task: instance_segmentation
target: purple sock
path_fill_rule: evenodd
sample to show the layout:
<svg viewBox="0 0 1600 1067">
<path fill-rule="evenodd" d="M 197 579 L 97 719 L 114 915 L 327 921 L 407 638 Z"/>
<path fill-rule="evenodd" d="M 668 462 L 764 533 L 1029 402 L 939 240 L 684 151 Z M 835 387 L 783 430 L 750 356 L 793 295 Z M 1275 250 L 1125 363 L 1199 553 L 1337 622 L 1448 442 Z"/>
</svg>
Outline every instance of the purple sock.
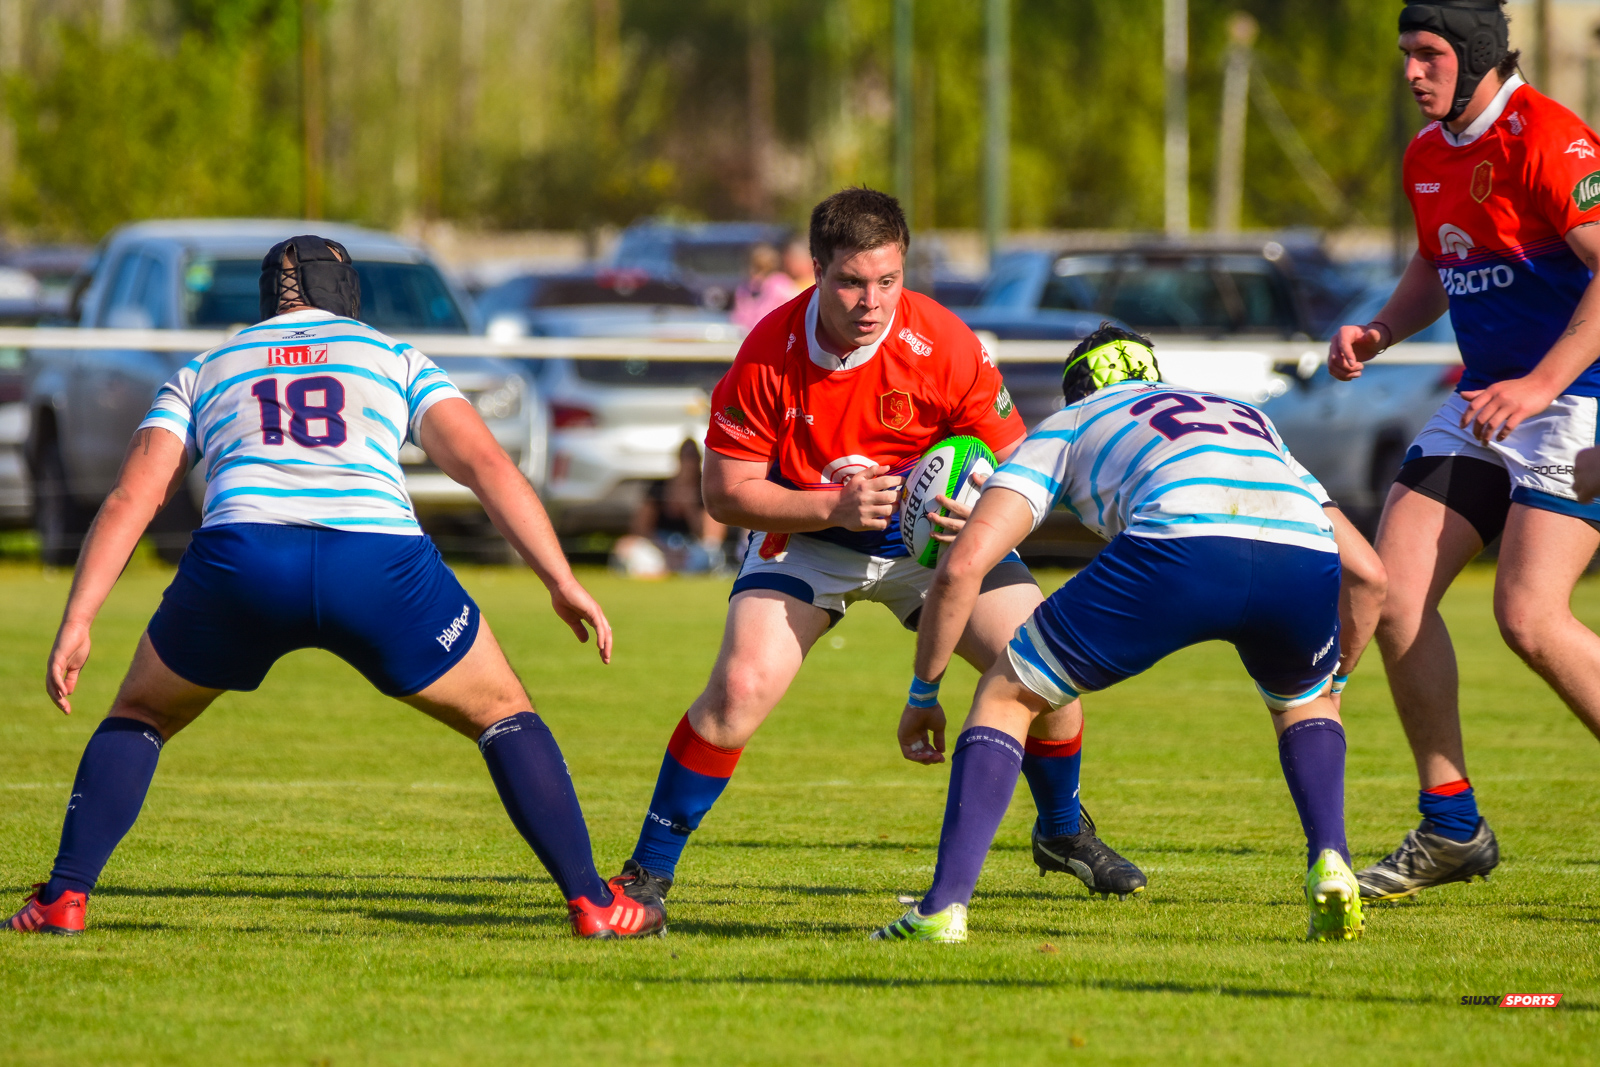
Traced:
<svg viewBox="0 0 1600 1067">
<path fill-rule="evenodd" d="M 994 836 L 1013 796 L 1024 756 L 1023 745 L 1001 731 L 985 727 L 974 727 L 962 733 L 955 748 L 934 881 L 918 910 L 928 916 L 955 903 L 968 904 Z"/>
<path fill-rule="evenodd" d="M 1288 727 L 1279 738 L 1280 763 L 1290 792 L 1298 811 L 1307 840 L 1309 866 L 1324 849 L 1334 849 L 1348 862 L 1350 858 L 1344 830 L 1343 800 L 1346 739 L 1342 726 L 1334 720 L 1319 718 L 1300 721 Z"/>
<path fill-rule="evenodd" d="M 156 769 L 163 742 L 157 730 L 131 718 L 113 717 L 103 720 L 89 740 L 79 764 L 63 826 L 58 853 L 41 901 L 51 904 L 65 891 L 91 892 L 111 854 L 136 821 Z"/>
<path fill-rule="evenodd" d="M 479 738 L 478 745 L 510 819 L 554 879 L 567 901 L 584 897 L 597 906 L 609 905 L 614 897 L 595 868 L 586 824 L 564 758 L 547 725 L 533 712 L 522 712 L 493 723 Z"/>
</svg>

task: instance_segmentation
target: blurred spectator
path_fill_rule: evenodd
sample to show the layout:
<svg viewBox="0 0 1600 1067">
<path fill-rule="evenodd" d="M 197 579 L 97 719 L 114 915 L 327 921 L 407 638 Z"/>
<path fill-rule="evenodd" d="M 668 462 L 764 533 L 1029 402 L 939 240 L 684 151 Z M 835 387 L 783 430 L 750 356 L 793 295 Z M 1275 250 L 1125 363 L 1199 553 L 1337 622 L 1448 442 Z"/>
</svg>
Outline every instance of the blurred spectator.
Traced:
<svg viewBox="0 0 1600 1067">
<path fill-rule="evenodd" d="M 781 262 L 779 252 L 771 244 L 761 243 L 752 247 L 749 256 L 749 278 L 735 290 L 733 309 L 730 318 L 734 324 L 748 330 L 754 327 L 764 317 L 797 295 L 803 287 L 780 267 Z"/>
<path fill-rule="evenodd" d="M 796 239 L 786 247 L 783 258 L 783 269 L 796 283 L 797 293 L 815 284 L 815 277 L 813 263 L 808 244 L 805 240 Z"/>
<path fill-rule="evenodd" d="M 611 559 L 612 568 L 632 578 L 662 578 L 668 573 L 722 573 L 727 567 L 724 546 L 729 528 L 708 516 L 703 503 L 700 453 L 694 441 L 685 439 L 679 450 L 679 469 L 672 478 L 654 483 L 634 517 L 629 534 L 618 540 Z"/>
</svg>

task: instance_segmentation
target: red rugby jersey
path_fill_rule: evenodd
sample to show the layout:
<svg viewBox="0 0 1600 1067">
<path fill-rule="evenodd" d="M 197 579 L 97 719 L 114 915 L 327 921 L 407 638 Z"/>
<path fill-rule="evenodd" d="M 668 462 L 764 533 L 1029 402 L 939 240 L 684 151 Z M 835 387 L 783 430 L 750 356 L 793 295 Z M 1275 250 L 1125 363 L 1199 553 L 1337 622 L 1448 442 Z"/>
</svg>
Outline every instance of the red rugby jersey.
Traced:
<svg viewBox="0 0 1600 1067">
<path fill-rule="evenodd" d="M 1451 316 L 1466 369 L 1458 389 L 1480 389 L 1494 382 L 1525 376 L 1544 357 L 1564 331 L 1592 276 L 1564 239 L 1579 224 L 1600 219 L 1600 139 L 1573 112 L 1517 80 L 1506 85 L 1484 116 L 1490 125 L 1474 142 L 1452 146 L 1437 121 L 1422 129 L 1405 153 L 1403 181 L 1415 216 L 1421 254 L 1433 261 L 1449 298 Z M 1590 366 L 1567 391 L 1573 394 L 1600 397 L 1600 367 Z"/>
<path fill-rule="evenodd" d="M 857 472 L 881 463 L 903 476 L 929 447 L 947 436 L 971 434 L 998 451 L 1025 437 L 1026 429 L 991 358 L 965 323 L 926 295 L 904 290 L 893 320 L 878 345 L 855 350 L 844 369 L 815 343 L 814 287 L 765 317 L 746 338 L 732 367 L 715 388 L 706 447 L 735 459 L 768 463 L 770 480 L 790 488 L 813 490 L 833 489 Z M 905 555 L 896 518 L 885 531 L 851 532 L 838 527 L 807 534 L 879 557 Z"/>
</svg>

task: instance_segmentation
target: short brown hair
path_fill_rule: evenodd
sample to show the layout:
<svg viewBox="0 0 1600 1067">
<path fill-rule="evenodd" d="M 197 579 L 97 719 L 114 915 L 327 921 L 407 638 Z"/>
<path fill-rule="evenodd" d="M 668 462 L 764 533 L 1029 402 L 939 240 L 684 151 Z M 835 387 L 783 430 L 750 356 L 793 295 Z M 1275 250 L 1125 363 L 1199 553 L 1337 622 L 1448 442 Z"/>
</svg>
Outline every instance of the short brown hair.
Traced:
<svg viewBox="0 0 1600 1067">
<path fill-rule="evenodd" d="M 814 208 L 810 218 L 809 243 L 812 256 L 825 271 L 837 250 L 844 249 L 866 251 L 897 243 L 903 254 L 909 249 L 910 234 L 904 213 L 897 199 L 886 193 L 863 187 L 849 187 L 828 197 Z"/>
</svg>

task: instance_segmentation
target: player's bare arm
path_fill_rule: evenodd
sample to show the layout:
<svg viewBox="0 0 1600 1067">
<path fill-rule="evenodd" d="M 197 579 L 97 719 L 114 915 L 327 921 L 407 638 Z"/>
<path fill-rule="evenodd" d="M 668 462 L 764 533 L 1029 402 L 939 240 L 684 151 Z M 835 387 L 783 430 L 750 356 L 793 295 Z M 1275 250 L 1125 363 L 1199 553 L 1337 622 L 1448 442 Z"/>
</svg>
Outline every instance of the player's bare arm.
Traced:
<svg viewBox="0 0 1600 1067">
<path fill-rule="evenodd" d="M 880 465 L 849 477 L 838 490 L 792 490 L 768 480 L 769 463 L 735 459 L 708 448 L 703 477 L 703 493 L 708 513 L 719 522 L 770 533 L 804 533 L 839 527 L 853 531 L 886 530 L 898 500 L 898 491 L 903 479 L 887 475 L 888 468 Z"/>
<path fill-rule="evenodd" d="M 977 603 L 984 576 L 1028 535 L 1033 527 L 1033 514 L 1027 501 L 1015 492 L 997 489 L 983 494 L 950 550 L 942 551 L 938 567 L 924 605 L 919 625 L 914 675 L 921 682 L 936 683 L 941 681 Z M 943 762 L 945 716 L 938 703 L 923 709 L 907 703 L 897 733 L 904 757 L 919 763 Z"/>
<path fill-rule="evenodd" d="M 1448 297 L 1440 281 L 1437 269 L 1418 252 L 1409 262 L 1394 292 L 1376 318 L 1367 324 L 1341 326 L 1330 341 L 1328 366 L 1331 376 L 1342 381 L 1350 381 L 1360 376 L 1363 364 L 1390 346 L 1415 334 L 1434 322 L 1448 310 Z"/>
<path fill-rule="evenodd" d="M 1343 682 L 1355 669 L 1375 633 L 1387 593 L 1387 572 L 1375 549 L 1338 508 L 1330 505 L 1323 508 L 1333 524 L 1341 562 L 1340 615 L 1340 659 L 1336 674 L 1334 698 L 1337 706 Z"/>
<path fill-rule="evenodd" d="M 134 435 L 115 484 L 88 531 L 75 573 L 63 618 L 48 659 L 46 689 L 53 702 L 67 715 L 73 710 L 69 699 L 90 653 L 92 623 L 151 520 L 179 489 L 188 464 L 183 441 L 169 431 L 147 427 Z"/>
<path fill-rule="evenodd" d="M 600 606 L 574 576 L 542 504 L 536 494 L 469 402 L 452 397 L 434 404 L 422 418 L 419 442 L 432 461 L 446 474 L 475 493 L 492 522 L 550 591 L 554 610 L 582 642 L 589 640 L 585 622 L 594 628 L 601 661 L 610 663 L 613 641 L 611 628 Z"/>
<path fill-rule="evenodd" d="M 944 532 L 934 532 L 930 536 L 943 543 L 952 543 L 971 516 L 972 508 L 949 497 L 941 495 L 934 498 L 934 503 L 946 510 L 948 514 L 938 514 L 936 509 L 930 509 L 929 519 L 932 524 L 941 528 Z M 997 464 L 1003 465 L 1021 443 L 1021 439 L 995 452 Z M 981 487 L 988 478 L 981 472 L 975 472 L 971 477 L 972 485 Z"/>
<path fill-rule="evenodd" d="M 1464 391 L 1461 395 L 1468 403 L 1460 425 L 1471 428 L 1480 441 L 1503 440 L 1527 418 L 1547 409 L 1600 355 L 1600 273 L 1587 287 L 1564 332 L 1532 372 L 1524 377 L 1497 382 L 1482 390 Z M 1600 225 L 1585 223 L 1568 232 L 1565 240 L 1591 272 L 1600 272 Z"/>
</svg>

